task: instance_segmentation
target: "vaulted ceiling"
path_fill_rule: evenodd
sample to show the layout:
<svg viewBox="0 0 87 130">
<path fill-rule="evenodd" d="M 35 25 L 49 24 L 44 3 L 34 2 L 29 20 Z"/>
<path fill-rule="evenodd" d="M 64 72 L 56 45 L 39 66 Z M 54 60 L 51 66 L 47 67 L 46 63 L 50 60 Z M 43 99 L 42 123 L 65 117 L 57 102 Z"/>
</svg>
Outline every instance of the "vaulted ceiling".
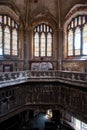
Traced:
<svg viewBox="0 0 87 130">
<path fill-rule="evenodd" d="M 23 21 L 26 25 L 27 26 L 29 26 L 30 21 L 31 21 L 36 18 L 44 17 L 48 17 L 53 19 L 53 20 L 59 24 L 58 22 L 60 19 L 61 24 L 63 24 L 65 17 L 72 7 L 77 4 L 87 4 L 87 0 L 0 0 L 0 5 L 4 4 L 5 5 L 11 7 L 16 13 L 17 14 L 21 17 Z"/>
</svg>

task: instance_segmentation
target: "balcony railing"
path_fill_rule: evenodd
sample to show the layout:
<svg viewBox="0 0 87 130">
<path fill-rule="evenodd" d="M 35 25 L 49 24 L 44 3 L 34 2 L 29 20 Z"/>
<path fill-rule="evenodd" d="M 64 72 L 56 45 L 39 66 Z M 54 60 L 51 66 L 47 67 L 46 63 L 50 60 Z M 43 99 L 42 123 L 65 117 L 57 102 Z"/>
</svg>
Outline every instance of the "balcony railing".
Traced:
<svg viewBox="0 0 87 130">
<path fill-rule="evenodd" d="M 87 73 L 83 73 L 71 71 L 61 71 L 57 70 L 41 71 L 33 71 L 30 70 L 26 71 L 22 71 L 10 72 L 6 72 L 0 73 L 0 87 L 3 87 L 9 85 L 18 84 L 31 81 L 40 81 L 38 82 L 43 81 L 61 81 L 59 82 L 65 81 L 66 84 L 67 82 L 70 83 L 74 82 L 74 83 L 78 84 L 79 82 L 83 84 L 82 85 L 87 83 Z"/>
<path fill-rule="evenodd" d="M 83 89 L 81 87 L 87 87 L 87 74 L 85 73 L 76 72 L 68 71 L 51 70 L 49 71 L 33 71 L 27 70 L 29 71 L 24 71 L 10 72 L 0 73 L 0 117 L 1 121 L 4 121 L 4 119 L 8 118 L 8 114 L 10 118 L 11 117 L 13 112 L 16 113 L 18 113 L 24 110 L 29 107 L 30 108 L 34 107 L 39 108 L 37 107 L 41 108 L 41 109 L 46 107 L 46 109 L 51 107 L 56 109 L 59 108 L 63 108 L 65 111 L 66 109 L 68 110 L 75 115 L 81 115 L 84 119 L 86 118 L 87 120 L 87 93 L 86 89 Z M 39 83 L 22 84 L 20 83 L 30 82 L 34 82 L 34 81 Z M 40 84 L 39 82 L 43 82 L 45 83 Z M 71 84 L 71 86 L 68 86 L 67 84 Z M 50 84 L 44 82 L 50 82 L 48 83 Z M 66 84 L 62 84 L 64 83 L 68 83 Z M 72 86 L 77 85 L 74 87 Z M 61 84 L 58 83 L 61 82 Z M 9 86 L 11 87 L 6 87 Z M 77 89 L 80 88 L 81 88 L 81 89 Z M 6 118 L 4 117 L 7 116 Z"/>
</svg>

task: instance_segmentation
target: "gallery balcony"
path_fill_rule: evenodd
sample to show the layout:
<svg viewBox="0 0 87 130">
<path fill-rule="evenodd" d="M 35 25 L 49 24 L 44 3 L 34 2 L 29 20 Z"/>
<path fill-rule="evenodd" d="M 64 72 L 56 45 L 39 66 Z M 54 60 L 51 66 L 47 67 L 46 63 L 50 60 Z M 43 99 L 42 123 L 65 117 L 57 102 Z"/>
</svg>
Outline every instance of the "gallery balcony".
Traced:
<svg viewBox="0 0 87 130">
<path fill-rule="evenodd" d="M 83 73 L 71 71 L 61 71 L 57 70 L 41 71 L 33 71 L 27 70 L 29 71 L 24 71 L 10 72 L 0 73 L 0 122 L 1 122 L 6 119 L 12 117 L 12 116 L 21 112 L 28 109 L 35 109 L 46 110 L 50 108 L 53 109 L 58 109 L 65 110 L 79 118 L 83 120 L 87 121 L 87 73 Z"/>
</svg>

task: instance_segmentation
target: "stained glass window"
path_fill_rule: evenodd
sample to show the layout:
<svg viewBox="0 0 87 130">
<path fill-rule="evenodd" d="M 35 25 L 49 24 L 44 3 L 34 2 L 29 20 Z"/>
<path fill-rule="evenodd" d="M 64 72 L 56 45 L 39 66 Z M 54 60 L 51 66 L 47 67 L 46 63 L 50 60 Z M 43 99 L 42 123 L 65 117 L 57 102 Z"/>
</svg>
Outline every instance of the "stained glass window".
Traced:
<svg viewBox="0 0 87 130">
<path fill-rule="evenodd" d="M 68 56 L 80 56 L 87 55 L 87 20 L 86 22 L 87 16 L 81 15 L 80 17 L 80 15 L 72 19 L 67 28 L 67 35 L 68 33 L 67 38 L 68 44 L 67 48 Z"/>
<path fill-rule="evenodd" d="M 36 57 L 40 57 L 38 56 L 42 57 L 47 56 L 47 57 L 51 57 L 52 55 L 52 35 L 53 31 L 52 28 L 47 25 L 43 23 L 39 25 L 34 28 L 34 56 Z"/>
<path fill-rule="evenodd" d="M 87 24 L 86 24 L 83 29 L 83 53 L 82 51 L 83 55 L 87 55 Z"/>
<path fill-rule="evenodd" d="M 77 18 L 75 18 L 75 22 L 74 20 L 75 23 L 75 26 L 77 26 Z"/>
<path fill-rule="evenodd" d="M 47 38 L 47 56 L 51 56 L 52 54 L 52 37 L 51 33 L 48 33 Z"/>
<path fill-rule="evenodd" d="M 4 16 L 4 24 L 8 23 L 7 22 L 7 16 Z"/>
<path fill-rule="evenodd" d="M 82 18 L 82 22 L 84 25 L 85 21 L 85 16 L 83 16 Z"/>
<path fill-rule="evenodd" d="M 47 32 L 49 32 L 49 27 L 47 25 Z"/>
<path fill-rule="evenodd" d="M 1 16 L 0 14 L 0 55 L 4 55 L 2 56 L 6 55 L 13 56 L 11 55 L 16 56 L 18 55 L 18 27 L 19 29 L 18 25 L 10 16 L 2 14 Z"/>
<path fill-rule="evenodd" d="M 44 25 L 44 32 L 46 32 L 46 25 Z"/>
<path fill-rule="evenodd" d="M 10 27 L 10 17 L 8 17 L 8 24 Z"/>
<path fill-rule="evenodd" d="M 74 46 L 75 48 L 75 55 L 80 55 L 81 43 L 80 45 L 81 39 L 81 35 L 80 28 L 77 28 L 75 32 L 75 40 L 74 38 L 75 42 Z"/>
<path fill-rule="evenodd" d="M 45 42 L 45 35 L 46 34 L 42 33 L 41 38 L 41 53 L 40 51 L 41 55 L 41 56 L 45 56 L 45 51 L 46 47 Z"/>
<path fill-rule="evenodd" d="M 34 46 L 34 52 L 35 54 L 34 55 L 38 57 L 39 55 L 39 37 L 38 33 L 35 34 L 34 43 L 35 43 Z"/>
<path fill-rule="evenodd" d="M 73 54 L 73 31 L 71 29 L 68 33 L 68 56 L 74 55 Z"/>
<path fill-rule="evenodd" d="M 15 28 L 12 33 L 12 55 L 17 55 L 17 32 Z"/>
<path fill-rule="evenodd" d="M 10 55 L 10 31 L 8 27 L 6 25 L 6 27 L 4 31 L 4 54 L 9 55 Z"/>
<path fill-rule="evenodd" d="M 79 15 L 78 20 L 78 25 L 81 25 L 81 17 Z"/>
</svg>

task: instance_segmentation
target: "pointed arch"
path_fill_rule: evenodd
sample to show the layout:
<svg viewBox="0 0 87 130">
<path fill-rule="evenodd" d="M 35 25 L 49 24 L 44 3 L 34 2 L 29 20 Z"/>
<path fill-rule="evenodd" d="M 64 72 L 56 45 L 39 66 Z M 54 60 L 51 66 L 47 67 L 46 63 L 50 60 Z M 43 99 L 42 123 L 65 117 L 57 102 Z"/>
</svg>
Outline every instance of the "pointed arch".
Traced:
<svg viewBox="0 0 87 130">
<path fill-rule="evenodd" d="M 18 46 L 19 48 L 18 42 L 18 40 L 19 36 L 18 38 L 19 27 L 18 23 L 15 23 L 17 22 L 13 19 L 11 19 L 13 18 L 7 15 L 1 14 L 0 15 L 0 55 L 2 55 L 6 57 L 6 55 L 13 56 L 18 56 Z"/>
<path fill-rule="evenodd" d="M 52 39 L 53 29 L 48 25 L 44 23 L 42 23 L 36 26 L 35 27 L 33 31 L 34 31 L 34 56 L 37 57 L 51 57 L 52 55 Z"/>
<path fill-rule="evenodd" d="M 68 57 L 70 56 L 77 57 L 78 55 L 78 59 L 83 56 L 87 56 L 87 38 L 86 40 L 87 34 L 87 13 L 86 8 L 83 7 L 87 7 L 87 3 L 86 5 L 78 4 L 74 6 L 69 12 L 66 16 L 65 21 L 66 21 L 64 25 L 64 34 L 65 32 L 64 36 L 65 40 L 64 39 L 64 44 L 66 43 L 68 45 L 64 45 L 64 50 L 63 52 L 66 52 L 66 56 L 64 57 Z M 70 30 L 72 30 L 72 35 L 73 35 L 72 37 L 74 38 L 71 38 Z M 70 45 L 72 48 L 71 55 L 70 52 Z"/>
</svg>

